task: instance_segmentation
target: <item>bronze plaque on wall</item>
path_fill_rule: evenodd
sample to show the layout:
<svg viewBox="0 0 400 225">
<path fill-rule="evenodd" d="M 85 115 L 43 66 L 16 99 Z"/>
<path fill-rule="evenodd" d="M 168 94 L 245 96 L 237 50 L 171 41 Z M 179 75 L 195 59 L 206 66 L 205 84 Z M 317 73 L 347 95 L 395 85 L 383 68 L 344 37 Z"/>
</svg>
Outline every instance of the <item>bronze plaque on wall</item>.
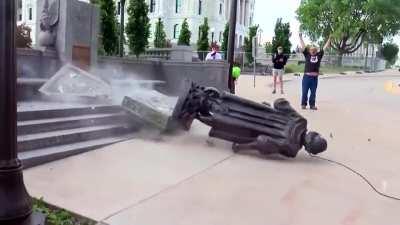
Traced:
<svg viewBox="0 0 400 225">
<path fill-rule="evenodd" d="M 90 47 L 88 46 L 79 45 L 75 45 L 73 46 L 72 57 L 72 61 L 74 65 L 84 70 L 89 70 L 90 66 L 91 58 L 90 52 Z"/>
</svg>

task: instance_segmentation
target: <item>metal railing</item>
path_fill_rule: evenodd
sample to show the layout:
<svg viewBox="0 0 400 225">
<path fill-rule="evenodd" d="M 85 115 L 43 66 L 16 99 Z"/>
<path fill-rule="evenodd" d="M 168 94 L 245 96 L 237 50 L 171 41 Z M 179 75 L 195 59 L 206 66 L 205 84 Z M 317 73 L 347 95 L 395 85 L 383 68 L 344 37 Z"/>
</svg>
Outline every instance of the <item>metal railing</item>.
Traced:
<svg viewBox="0 0 400 225">
<path fill-rule="evenodd" d="M 141 56 L 144 58 L 151 58 L 162 59 L 169 60 L 170 59 L 171 51 L 173 49 L 169 48 L 153 48 L 149 49 L 146 49 L 146 52 Z"/>
<path fill-rule="evenodd" d="M 386 61 L 380 58 L 374 57 L 370 57 L 366 58 L 362 56 L 342 55 L 342 67 L 355 67 L 364 69 L 370 71 L 379 71 L 385 69 Z M 256 60 L 256 72 L 262 74 L 269 73 L 272 62 L 272 55 L 274 54 L 261 52 L 257 55 Z M 154 48 L 150 49 L 147 49 L 145 53 L 140 57 L 151 59 L 161 59 L 168 60 L 171 58 L 171 54 L 172 48 Z M 242 71 L 247 72 L 254 72 L 254 64 L 248 61 L 247 55 L 251 55 L 251 53 L 247 53 L 242 51 L 236 51 L 234 55 L 234 59 L 236 63 L 240 65 Z M 336 54 L 332 54 L 326 53 L 322 61 L 323 65 L 339 65 L 338 61 L 340 60 L 340 56 Z M 289 54 L 288 64 L 303 64 L 305 60 L 304 56 L 301 52 L 296 54 Z M 193 51 L 193 61 L 202 62 L 206 62 L 206 57 L 209 51 Z M 226 52 L 219 51 L 223 60 L 225 60 Z"/>
</svg>

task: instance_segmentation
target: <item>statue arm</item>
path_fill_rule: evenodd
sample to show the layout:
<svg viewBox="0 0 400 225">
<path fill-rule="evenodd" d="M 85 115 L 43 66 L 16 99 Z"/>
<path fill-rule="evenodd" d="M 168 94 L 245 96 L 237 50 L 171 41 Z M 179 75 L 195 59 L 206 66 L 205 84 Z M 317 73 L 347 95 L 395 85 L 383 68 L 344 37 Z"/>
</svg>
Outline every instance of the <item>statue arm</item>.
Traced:
<svg viewBox="0 0 400 225">
<path fill-rule="evenodd" d="M 277 99 L 274 103 L 274 107 L 277 111 L 284 112 L 289 114 L 293 114 L 293 113 L 297 114 L 296 110 L 294 109 L 286 99 L 280 98 L 281 99 Z"/>
</svg>

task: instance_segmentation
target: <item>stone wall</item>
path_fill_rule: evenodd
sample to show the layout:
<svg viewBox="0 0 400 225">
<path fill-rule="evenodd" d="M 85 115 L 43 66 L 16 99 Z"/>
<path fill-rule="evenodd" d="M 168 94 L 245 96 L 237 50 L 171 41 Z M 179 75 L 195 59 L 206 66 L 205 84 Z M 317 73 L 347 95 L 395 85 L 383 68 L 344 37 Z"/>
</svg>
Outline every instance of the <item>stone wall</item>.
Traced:
<svg viewBox="0 0 400 225">
<path fill-rule="evenodd" d="M 98 67 L 92 70 L 93 73 L 98 75 L 107 80 L 113 78 L 118 78 L 122 79 L 127 78 L 132 78 L 150 80 L 159 80 L 166 81 L 167 85 L 167 91 L 172 94 L 178 94 L 182 86 L 182 82 L 188 81 L 192 81 L 205 86 L 212 86 L 222 90 L 228 91 L 228 64 L 224 62 L 183 62 L 159 60 L 139 60 L 127 58 L 109 57 L 100 57 L 98 61 Z"/>
<path fill-rule="evenodd" d="M 184 82 L 189 82 L 193 81 L 204 86 L 212 86 L 224 91 L 228 91 L 228 64 L 224 62 L 183 62 L 168 60 L 151 60 L 147 59 L 139 60 L 135 58 L 103 57 L 99 57 L 96 67 L 92 67 L 90 72 L 95 75 L 99 76 L 105 80 L 118 79 L 162 80 L 166 82 L 165 91 L 169 94 L 175 95 L 179 94 Z M 18 80 L 20 99 L 28 100 L 33 94 L 38 95 L 37 90 L 44 82 L 55 74 L 63 65 L 57 56 L 55 52 L 49 51 L 42 52 L 42 51 L 30 49 L 18 49 L 17 61 L 18 71 Z"/>
<path fill-rule="evenodd" d="M 17 69 L 19 78 L 36 78 L 47 79 L 54 75 L 58 71 L 61 66 L 61 63 L 55 51 L 47 51 L 43 52 L 39 50 L 29 49 L 17 49 Z"/>
</svg>

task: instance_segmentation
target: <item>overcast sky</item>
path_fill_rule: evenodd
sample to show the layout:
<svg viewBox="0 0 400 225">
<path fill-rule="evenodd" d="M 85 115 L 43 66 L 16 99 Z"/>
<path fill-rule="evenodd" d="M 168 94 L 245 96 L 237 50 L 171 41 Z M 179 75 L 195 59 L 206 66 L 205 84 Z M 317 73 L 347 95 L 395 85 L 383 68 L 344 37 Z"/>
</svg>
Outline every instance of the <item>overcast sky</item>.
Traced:
<svg viewBox="0 0 400 225">
<path fill-rule="evenodd" d="M 296 10 L 300 4 L 301 0 L 256 0 L 255 7 L 255 23 L 260 25 L 260 27 L 263 31 L 263 42 L 272 40 L 272 38 L 274 35 L 274 29 L 277 18 L 282 18 L 284 22 L 289 22 L 292 34 L 291 40 L 293 47 L 297 46 L 299 42 L 298 37 L 299 23 L 296 18 Z M 398 36 L 393 40 L 400 46 L 400 36 Z"/>
<path fill-rule="evenodd" d="M 260 25 L 260 27 L 262 30 L 263 42 L 271 41 L 274 34 L 275 23 L 278 18 L 282 18 L 283 22 L 289 22 L 292 34 L 291 41 L 294 48 L 299 42 L 298 37 L 299 23 L 296 18 L 296 11 L 299 5 L 301 0 L 256 0 L 255 5 L 255 23 Z"/>
</svg>

